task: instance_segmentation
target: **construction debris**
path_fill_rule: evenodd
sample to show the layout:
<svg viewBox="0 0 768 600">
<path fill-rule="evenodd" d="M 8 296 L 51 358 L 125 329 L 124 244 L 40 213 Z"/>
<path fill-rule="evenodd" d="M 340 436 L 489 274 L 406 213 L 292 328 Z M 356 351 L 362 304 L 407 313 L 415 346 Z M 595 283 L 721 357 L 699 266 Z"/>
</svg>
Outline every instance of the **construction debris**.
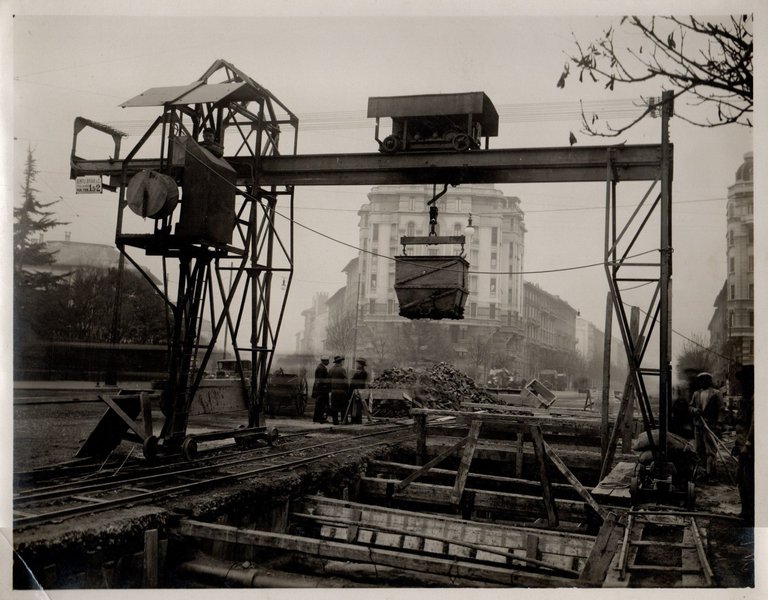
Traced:
<svg viewBox="0 0 768 600">
<path fill-rule="evenodd" d="M 407 389 L 413 392 L 414 404 L 423 408 L 451 410 L 461 410 L 461 403 L 502 404 L 496 397 L 478 388 L 473 379 L 449 364 L 442 362 L 427 369 L 401 368 L 393 368 L 385 370 L 369 386 L 374 389 Z M 408 416 L 404 413 L 385 416 Z"/>
</svg>

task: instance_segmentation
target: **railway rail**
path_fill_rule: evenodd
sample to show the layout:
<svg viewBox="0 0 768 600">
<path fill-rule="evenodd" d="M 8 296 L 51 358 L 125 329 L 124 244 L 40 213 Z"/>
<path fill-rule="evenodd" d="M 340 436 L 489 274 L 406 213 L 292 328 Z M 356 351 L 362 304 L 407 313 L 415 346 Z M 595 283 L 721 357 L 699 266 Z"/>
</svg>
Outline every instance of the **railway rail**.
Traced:
<svg viewBox="0 0 768 600">
<path fill-rule="evenodd" d="M 145 474 L 165 468 L 166 470 L 178 465 L 181 458 L 178 453 L 160 454 L 149 462 L 143 457 L 133 454 L 112 453 L 104 459 L 95 460 L 91 457 L 81 458 L 35 468 L 27 471 L 18 471 L 14 473 L 14 489 L 37 487 L 44 482 L 62 481 L 69 484 L 76 478 L 84 479 L 91 477 L 102 478 L 140 471 Z M 259 449 L 247 450 L 228 444 L 199 450 L 193 463 L 198 463 L 228 455 L 242 456 L 249 452 L 255 452 Z M 295 438 L 302 439 L 311 433 L 318 433 L 318 429 L 294 429 L 291 433 L 278 435 L 277 445 L 283 446 L 287 441 Z M 184 464 L 191 464 L 188 460 Z"/>
<path fill-rule="evenodd" d="M 96 480 L 84 480 L 80 477 L 75 480 L 18 490 L 13 499 L 14 528 L 20 528 L 61 521 L 67 518 L 163 499 L 183 492 L 187 493 L 242 481 L 256 476 L 311 464 L 340 453 L 405 441 L 414 435 L 409 426 L 404 425 L 351 436 L 339 435 L 330 440 L 287 448 L 264 448 L 195 461 L 191 463 L 163 465 L 122 473 L 115 471 Z M 376 441 L 361 444 L 361 440 L 371 439 Z"/>
</svg>

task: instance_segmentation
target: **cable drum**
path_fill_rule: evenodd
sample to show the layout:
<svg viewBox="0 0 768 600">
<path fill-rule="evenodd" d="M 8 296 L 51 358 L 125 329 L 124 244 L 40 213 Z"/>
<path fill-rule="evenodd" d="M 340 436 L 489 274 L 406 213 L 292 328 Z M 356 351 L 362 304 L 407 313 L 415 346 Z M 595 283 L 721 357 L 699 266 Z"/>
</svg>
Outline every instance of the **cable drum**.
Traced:
<svg viewBox="0 0 768 600">
<path fill-rule="evenodd" d="M 129 208 L 136 214 L 144 218 L 160 219 L 170 215 L 178 204 L 179 198 L 178 186 L 172 177 L 154 171 L 145 169 L 136 174 L 128 183 L 126 197 Z"/>
</svg>

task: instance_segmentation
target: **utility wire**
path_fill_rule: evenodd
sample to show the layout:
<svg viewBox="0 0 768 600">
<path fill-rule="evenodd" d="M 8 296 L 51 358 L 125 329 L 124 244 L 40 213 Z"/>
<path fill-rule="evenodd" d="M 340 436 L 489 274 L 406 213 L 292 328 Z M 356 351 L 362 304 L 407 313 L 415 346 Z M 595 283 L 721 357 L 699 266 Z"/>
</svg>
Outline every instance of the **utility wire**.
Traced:
<svg viewBox="0 0 768 600">
<path fill-rule="evenodd" d="M 673 328 L 672 327 L 671 331 L 680 337 L 693 344 L 708 352 L 717 356 L 724 359 L 730 363 L 735 363 L 735 360 L 709 348 Z M 638 306 L 634 306 L 641 312 L 645 315 L 649 313 Z M 654 317 L 654 322 L 659 323 L 658 317 Z"/>
</svg>

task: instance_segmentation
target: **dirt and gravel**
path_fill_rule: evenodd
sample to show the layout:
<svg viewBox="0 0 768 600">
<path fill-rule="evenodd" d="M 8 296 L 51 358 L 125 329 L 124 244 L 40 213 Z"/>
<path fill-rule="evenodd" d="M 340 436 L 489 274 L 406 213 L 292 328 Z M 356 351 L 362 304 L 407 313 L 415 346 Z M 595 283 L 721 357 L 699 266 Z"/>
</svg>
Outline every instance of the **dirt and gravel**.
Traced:
<svg viewBox="0 0 768 600">
<path fill-rule="evenodd" d="M 489 404 L 497 404 L 502 403 L 498 398 L 477 387 L 473 379 L 449 364 L 442 362 L 428 368 L 393 368 L 383 371 L 369 386 L 374 389 L 407 389 L 412 391 L 415 396 L 414 400 L 424 408 L 435 409 L 451 409 L 458 410 L 462 402 L 467 402 Z"/>
</svg>

